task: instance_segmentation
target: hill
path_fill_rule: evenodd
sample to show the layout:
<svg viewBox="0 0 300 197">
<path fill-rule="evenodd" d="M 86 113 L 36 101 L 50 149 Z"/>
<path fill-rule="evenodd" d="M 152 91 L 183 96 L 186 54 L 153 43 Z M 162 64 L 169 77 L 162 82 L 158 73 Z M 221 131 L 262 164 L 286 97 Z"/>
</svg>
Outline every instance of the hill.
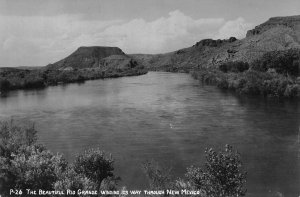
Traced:
<svg viewBox="0 0 300 197">
<path fill-rule="evenodd" d="M 47 68 L 52 69 L 62 69 L 70 67 L 73 68 L 79 68 L 77 69 L 84 68 L 88 68 L 95 67 L 99 66 L 99 63 L 101 59 L 108 57 L 112 55 L 121 55 L 126 56 L 125 54 L 120 48 L 116 47 L 108 47 L 96 46 L 93 46 L 89 47 L 79 47 L 77 50 L 67 57 L 53 64 L 48 65 Z"/>
<path fill-rule="evenodd" d="M 124 53 L 120 48 L 114 47 L 109 47 L 94 46 L 90 47 L 79 47 L 77 50 L 67 57 L 55 63 L 47 65 L 47 66 L 34 69 L 18 67 L 14 68 L 0 68 L 0 91 L 5 91 L 14 89 L 35 88 L 39 88 L 51 85 L 57 85 L 55 84 L 76 82 L 93 79 L 97 79 L 117 77 L 139 75 L 147 73 L 147 71 L 143 65 L 138 61 Z"/>
<path fill-rule="evenodd" d="M 136 54 L 130 55 L 133 57 L 140 60 L 142 62 L 151 70 L 180 71 L 184 71 L 194 69 L 200 66 L 203 67 L 216 67 L 223 63 L 231 61 L 242 61 L 250 63 L 262 57 L 267 52 L 279 50 L 285 50 L 293 48 L 300 48 L 300 16 L 291 16 L 287 17 L 277 17 L 271 18 L 267 21 L 251 30 L 248 31 L 246 36 L 244 39 L 238 40 L 233 37 L 226 40 L 218 40 L 208 39 L 202 40 L 191 47 L 164 54 L 150 55 Z"/>
</svg>

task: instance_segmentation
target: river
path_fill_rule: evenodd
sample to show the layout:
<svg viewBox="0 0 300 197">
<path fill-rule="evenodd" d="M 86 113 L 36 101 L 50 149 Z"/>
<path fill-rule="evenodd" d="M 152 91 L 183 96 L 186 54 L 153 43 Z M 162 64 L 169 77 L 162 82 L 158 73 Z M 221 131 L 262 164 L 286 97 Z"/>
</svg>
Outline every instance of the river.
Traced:
<svg viewBox="0 0 300 197">
<path fill-rule="evenodd" d="M 245 168 L 248 172 L 247 185 L 248 191 L 247 196 L 254 197 L 280 196 L 281 193 L 286 197 L 298 197 L 300 193 L 300 146 L 298 136 L 300 117 L 300 101 L 289 101 L 281 102 L 274 100 L 258 98 L 241 97 L 228 92 L 224 92 L 213 86 L 203 85 L 186 74 L 159 72 L 150 72 L 145 75 L 112 79 L 88 81 L 81 84 L 72 84 L 50 87 L 39 90 L 24 90 L 12 91 L 0 97 L 0 119 L 8 119 L 12 117 L 18 121 L 27 122 L 34 122 L 38 131 L 39 141 L 47 146 L 53 152 L 63 153 L 67 160 L 72 161 L 78 153 L 82 152 L 86 149 L 99 147 L 107 152 L 111 153 L 115 159 L 115 171 L 122 179 L 120 186 L 125 185 L 131 189 L 147 188 L 147 181 L 140 167 L 143 162 L 153 159 L 163 166 L 172 168 L 174 177 L 183 177 L 187 166 L 193 165 L 201 165 L 204 161 L 204 151 L 206 147 L 221 149 L 227 144 L 231 144 L 240 152 Z"/>
</svg>

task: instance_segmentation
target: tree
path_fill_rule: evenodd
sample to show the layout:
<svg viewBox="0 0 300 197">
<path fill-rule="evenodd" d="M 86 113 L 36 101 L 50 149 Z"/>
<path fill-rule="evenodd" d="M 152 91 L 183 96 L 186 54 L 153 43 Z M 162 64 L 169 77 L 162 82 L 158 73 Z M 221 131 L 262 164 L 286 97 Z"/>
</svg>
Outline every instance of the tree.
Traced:
<svg viewBox="0 0 300 197">
<path fill-rule="evenodd" d="M 114 161 L 111 156 L 111 154 L 109 157 L 102 151 L 98 148 L 96 149 L 90 149 L 77 157 L 75 160 L 74 165 L 74 170 L 76 173 L 85 175 L 89 179 L 97 184 L 97 191 L 99 191 L 103 180 L 110 177 L 113 177 L 113 172 L 114 168 L 113 165 Z"/>
<path fill-rule="evenodd" d="M 216 152 L 212 149 L 208 149 L 205 151 L 206 157 L 206 161 L 205 165 L 203 169 L 198 167 L 191 166 L 187 171 L 186 175 L 188 179 L 196 189 L 204 190 L 208 197 L 225 197 L 244 196 L 246 192 L 244 185 L 246 181 L 246 173 L 241 171 L 242 164 L 240 159 L 240 155 L 235 151 L 233 150 L 232 146 L 226 145 L 225 151 Z"/>
</svg>

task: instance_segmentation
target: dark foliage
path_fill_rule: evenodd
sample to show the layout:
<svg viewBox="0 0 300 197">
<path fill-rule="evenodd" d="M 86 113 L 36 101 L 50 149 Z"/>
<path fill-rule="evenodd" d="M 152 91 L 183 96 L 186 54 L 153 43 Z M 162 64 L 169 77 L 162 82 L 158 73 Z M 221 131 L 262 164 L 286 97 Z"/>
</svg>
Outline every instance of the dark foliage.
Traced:
<svg viewBox="0 0 300 197">
<path fill-rule="evenodd" d="M 193 77 L 205 83 L 216 84 L 219 88 L 233 90 L 240 94 L 259 95 L 268 97 L 287 98 L 298 97 L 299 87 L 297 80 L 300 54 L 300 50 L 291 49 L 284 51 L 275 51 L 267 53 L 260 59 L 252 63 L 249 69 L 248 63 L 240 62 L 228 62 L 220 65 L 218 69 L 210 68 L 201 68 L 191 73 Z"/>
<path fill-rule="evenodd" d="M 293 98 L 298 96 L 298 85 L 296 79 L 289 76 L 285 76 L 281 74 L 269 72 L 262 72 L 253 70 L 249 70 L 243 73 L 224 73 L 220 71 L 212 69 L 202 69 L 199 71 L 191 73 L 193 77 L 205 83 L 212 84 L 216 84 L 220 88 L 224 89 L 233 90 L 240 94 L 259 95 L 268 97 L 287 98 Z"/>
<path fill-rule="evenodd" d="M 188 168 L 186 176 L 195 188 L 199 189 L 204 190 L 207 197 L 214 197 L 218 196 L 223 197 L 244 196 L 246 193 L 245 185 L 246 179 L 246 173 L 241 170 L 242 165 L 241 161 L 240 156 L 231 146 L 227 145 L 226 146 L 224 151 L 217 152 L 212 149 L 208 149 L 205 151 L 206 157 L 206 162 L 203 168 L 196 167 L 192 166 L 193 167 Z"/>
<path fill-rule="evenodd" d="M 275 51 L 269 52 L 265 54 L 259 59 L 255 61 L 251 64 L 251 68 L 258 71 L 265 72 L 270 69 L 274 69 L 278 73 L 287 75 L 288 74 L 294 76 L 298 76 L 299 72 L 300 64 L 300 50 L 298 49 L 289 49 L 291 50 L 279 51 Z"/>
<path fill-rule="evenodd" d="M 113 176 L 113 169 L 114 171 L 113 162 L 114 162 L 111 156 L 106 156 L 104 152 L 99 149 L 90 149 L 77 157 L 74 163 L 74 170 L 76 173 L 85 175 L 89 179 L 97 184 L 97 189 L 99 192 L 101 184 L 103 180 Z"/>
<path fill-rule="evenodd" d="M 64 158 L 60 155 L 55 155 L 50 152 L 44 147 L 36 143 L 37 139 L 36 134 L 37 132 L 33 126 L 23 128 L 15 125 L 13 121 L 9 122 L 0 122 L 0 195 L 9 196 L 10 189 L 15 189 L 22 190 L 24 193 L 26 189 L 36 190 L 41 189 L 50 191 L 55 190 L 64 191 L 68 189 L 79 189 L 94 190 L 99 188 L 103 181 L 103 187 L 107 187 L 112 188 L 116 183 L 118 179 L 113 179 L 113 162 L 111 158 L 107 158 L 104 153 L 98 149 L 86 151 L 84 154 L 78 156 L 74 164 L 68 164 Z"/>
<path fill-rule="evenodd" d="M 10 83 L 7 79 L 3 79 L 1 80 L 0 81 L 0 91 L 6 91 L 10 89 Z"/>
<path fill-rule="evenodd" d="M 239 72 L 243 72 L 249 69 L 249 64 L 247 62 L 237 61 L 235 62 L 227 62 L 220 65 L 219 64 L 219 69 L 223 72 L 227 73 L 228 72 L 233 72 L 237 73 Z"/>
<path fill-rule="evenodd" d="M 111 67 L 103 68 L 96 67 L 94 68 L 86 68 L 64 69 L 60 70 L 56 69 L 48 69 L 42 68 L 34 70 L 12 69 L 0 72 L 0 91 L 4 91 L 16 89 L 31 89 L 42 88 L 46 86 L 55 85 L 62 83 L 82 82 L 86 80 L 100 79 L 107 78 L 111 78 L 127 76 L 139 75 L 147 73 L 146 69 L 135 61 L 131 60 L 127 65 L 120 68 Z"/>
<path fill-rule="evenodd" d="M 233 148 L 232 146 L 226 145 L 224 150 L 217 152 L 212 149 L 207 149 L 205 152 L 206 163 L 201 167 L 192 166 L 187 168 L 186 179 L 172 180 L 170 168 L 161 168 L 156 162 L 147 162 L 143 167 L 145 173 L 149 181 L 151 190 L 162 190 L 166 191 L 171 189 L 180 191 L 185 190 L 199 190 L 201 194 L 196 196 L 209 197 L 227 197 L 244 196 L 246 193 L 245 185 L 246 181 L 246 172 L 242 170 L 242 164 L 240 156 Z M 183 194 L 178 196 L 187 196 Z"/>
</svg>

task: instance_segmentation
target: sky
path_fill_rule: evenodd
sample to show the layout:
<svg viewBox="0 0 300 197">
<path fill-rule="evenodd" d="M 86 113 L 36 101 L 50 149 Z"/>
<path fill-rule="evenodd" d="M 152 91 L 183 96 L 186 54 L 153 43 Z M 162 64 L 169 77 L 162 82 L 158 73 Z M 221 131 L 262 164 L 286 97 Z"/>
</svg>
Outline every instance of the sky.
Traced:
<svg viewBox="0 0 300 197">
<path fill-rule="evenodd" d="M 191 46 L 202 39 L 208 38 L 219 39 L 225 39 L 233 36 L 242 39 L 248 30 L 266 21 L 271 17 L 280 16 L 300 15 L 300 0 L 294 0 L 166 0 L 0 0 L 0 67 L 25 66 L 43 66 L 57 61 L 67 56 L 81 46 L 115 46 L 121 48 L 126 54 L 143 53 L 152 54 L 168 52 Z"/>
</svg>

